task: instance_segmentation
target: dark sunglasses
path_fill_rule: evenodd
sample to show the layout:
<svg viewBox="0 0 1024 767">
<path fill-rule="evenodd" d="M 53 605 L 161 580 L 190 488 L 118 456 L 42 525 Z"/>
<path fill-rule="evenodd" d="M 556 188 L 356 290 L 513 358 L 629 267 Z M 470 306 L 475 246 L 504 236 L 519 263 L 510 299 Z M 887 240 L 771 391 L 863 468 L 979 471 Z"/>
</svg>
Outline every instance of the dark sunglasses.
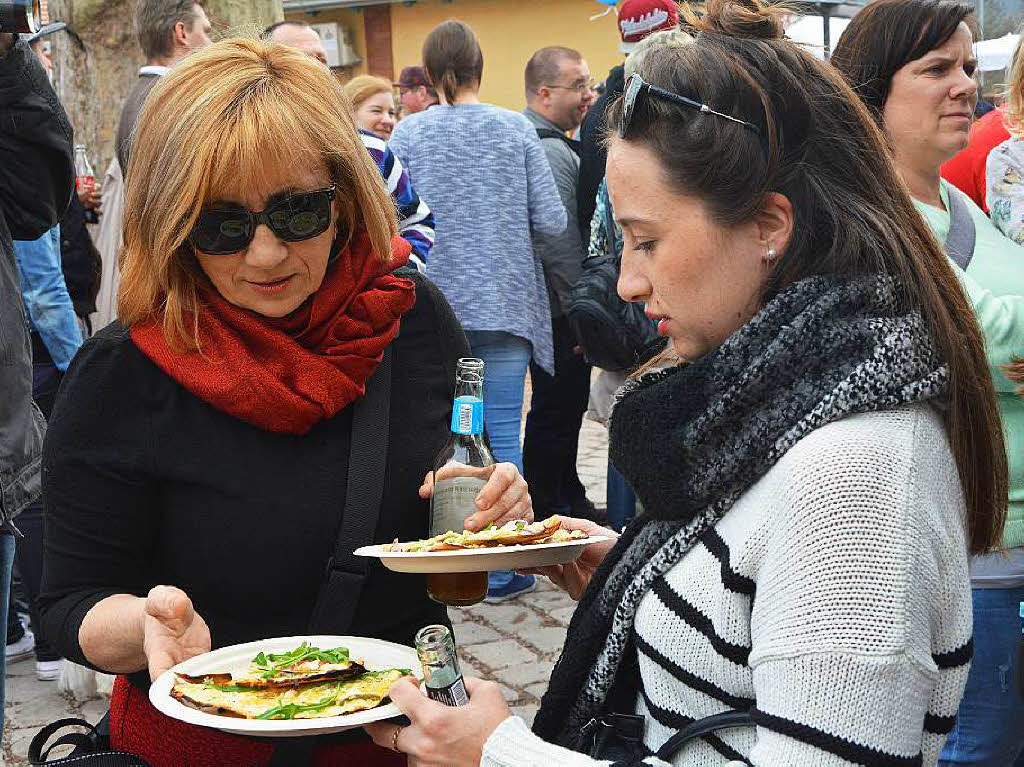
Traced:
<svg viewBox="0 0 1024 767">
<path fill-rule="evenodd" d="M 315 237 L 326 231 L 331 223 L 331 206 L 336 189 L 333 185 L 322 189 L 292 194 L 271 204 L 264 211 L 254 212 L 240 205 L 220 204 L 202 210 L 188 238 L 192 245 L 203 253 L 213 255 L 230 255 L 245 249 L 251 243 L 258 225 L 263 223 L 281 240 L 289 242 L 301 241 Z"/>
<path fill-rule="evenodd" d="M 634 73 L 630 77 L 625 87 L 623 107 L 618 133 L 620 138 L 626 138 L 630 128 L 636 108 L 644 99 L 654 96 L 697 111 L 719 117 L 741 125 L 750 130 L 760 137 L 761 133 L 760 129 L 754 124 L 712 109 L 707 105 L 679 94 L 674 93 L 648 83 L 638 74 Z"/>
</svg>

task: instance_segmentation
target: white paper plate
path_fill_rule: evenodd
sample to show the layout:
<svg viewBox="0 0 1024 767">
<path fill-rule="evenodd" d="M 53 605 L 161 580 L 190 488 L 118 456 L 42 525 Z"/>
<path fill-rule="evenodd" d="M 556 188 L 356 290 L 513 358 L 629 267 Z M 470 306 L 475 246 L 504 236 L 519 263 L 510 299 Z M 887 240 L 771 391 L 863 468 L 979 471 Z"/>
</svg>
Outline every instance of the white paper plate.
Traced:
<svg viewBox="0 0 1024 767">
<path fill-rule="evenodd" d="M 526 568 L 569 563 L 578 558 L 586 546 L 611 539 L 606 536 L 591 536 L 585 539 L 554 543 L 534 544 L 489 548 L 456 550 L 435 552 L 391 552 L 382 550 L 382 545 L 365 546 L 355 550 L 354 555 L 380 558 L 385 567 L 394 571 L 412 573 L 446 573 L 475 572 Z"/>
<path fill-rule="evenodd" d="M 191 676 L 220 672 L 243 671 L 260 651 L 280 653 L 293 650 L 304 641 L 321 648 L 347 647 L 353 660 L 361 660 L 370 671 L 391 668 L 408 668 L 420 679 L 423 673 L 414 648 L 377 639 L 345 636 L 295 636 L 262 640 L 222 648 L 184 661 L 161 675 L 150 687 L 149 697 L 152 704 L 163 714 L 188 723 L 217 729 L 239 735 L 270 737 L 295 737 L 333 733 L 355 728 L 371 722 L 388 719 L 402 714 L 393 703 L 368 710 L 339 716 L 313 719 L 281 720 L 244 719 L 210 714 L 187 706 L 171 697 L 170 692 L 175 680 L 175 671 Z"/>
</svg>

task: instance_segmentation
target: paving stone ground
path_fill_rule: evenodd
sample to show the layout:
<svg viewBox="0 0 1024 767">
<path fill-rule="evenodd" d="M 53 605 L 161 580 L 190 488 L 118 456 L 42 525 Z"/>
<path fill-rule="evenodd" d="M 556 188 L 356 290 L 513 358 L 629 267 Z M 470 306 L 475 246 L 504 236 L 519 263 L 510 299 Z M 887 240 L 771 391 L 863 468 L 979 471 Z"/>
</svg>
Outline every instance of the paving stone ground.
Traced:
<svg viewBox="0 0 1024 767">
<path fill-rule="evenodd" d="M 532 723 L 551 670 L 560 652 L 575 602 L 545 579 L 539 577 L 536 591 L 494 606 L 484 603 L 467 608 L 452 608 L 449 613 L 456 631 L 464 673 L 498 681 L 513 711 Z M 9 666 L 7 670 L 5 720 L 0 765 L 26 765 L 28 745 L 35 733 L 47 723 L 68 716 L 80 717 L 92 722 L 98 721 L 109 707 L 106 699 L 79 701 L 63 696 L 54 682 L 39 682 L 35 676 L 34 662 L 30 659 Z M 606 433 L 603 427 L 585 420 L 580 441 L 578 470 L 590 499 L 601 508 L 605 505 L 605 480 L 607 457 Z"/>
</svg>

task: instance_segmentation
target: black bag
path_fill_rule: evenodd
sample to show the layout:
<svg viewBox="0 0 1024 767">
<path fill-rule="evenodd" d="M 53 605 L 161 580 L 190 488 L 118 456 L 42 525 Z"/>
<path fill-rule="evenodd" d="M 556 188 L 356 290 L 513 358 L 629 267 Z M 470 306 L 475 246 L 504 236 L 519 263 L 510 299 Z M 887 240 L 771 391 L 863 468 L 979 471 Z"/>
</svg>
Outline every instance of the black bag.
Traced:
<svg viewBox="0 0 1024 767">
<path fill-rule="evenodd" d="M 590 720 L 580 731 L 580 750 L 592 758 L 617 761 L 639 761 L 648 753 L 642 744 L 645 721 L 643 716 L 610 713 Z M 697 738 L 719 730 L 737 727 L 754 726 L 748 711 L 733 710 L 699 719 L 673 734 L 656 753 L 657 758 L 669 763 L 686 744 Z"/>
<path fill-rule="evenodd" d="M 60 719 L 46 726 L 35 735 L 29 746 L 28 757 L 31 765 L 69 765 L 73 764 L 77 767 L 150 767 L 147 763 L 138 757 L 126 752 L 110 751 L 109 738 L 109 711 L 95 727 L 83 719 L 73 718 Z M 52 750 L 63 745 L 73 745 L 74 749 L 68 756 L 50 761 L 46 760 Z M 87 732 L 73 731 L 60 736 L 47 747 L 47 741 L 62 729 L 84 728 Z"/>
<path fill-rule="evenodd" d="M 392 370 L 392 352 L 388 346 L 377 369 L 367 382 L 365 395 L 354 404 L 345 507 L 333 556 L 329 560 L 309 625 L 310 634 L 345 634 L 350 630 L 364 582 L 369 574 L 370 560 L 350 553 L 356 548 L 372 543 L 381 509 L 388 442 Z M 74 765 L 78 767 L 150 767 L 143 759 L 125 752 L 110 751 L 109 711 L 94 728 L 86 720 L 70 718 L 58 720 L 43 728 L 32 740 L 28 755 L 32 765 Z M 339 736 L 272 739 L 277 746 L 271 762 L 272 767 L 295 767 L 309 763 L 314 747 L 325 738 L 347 736 L 344 732 Z M 69 744 L 76 747 L 68 757 L 47 762 L 46 758 L 54 747 Z M 87 728 L 87 732 L 72 732 L 62 736 L 44 750 L 47 741 L 60 730 L 69 727 Z"/>
<path fill-rule="evenodd" d="M 620 269 L 621 255 L 615 247 L 615 227 L 606 190 L 603 186 L 598 195 L 604 195 L 604 219 L 606 246 L 604 253 L 588 255 L 583 261 L 581 274 L 573 288 L 568 316 L 572 330 L 588 364 L 610 371 L 625 371 L 634 367 L 664 343 L 657 334 L 655 323 L 645 315 L 641 303 L 623 301 L 618 295 L 616 288 Z"/>
</svg>

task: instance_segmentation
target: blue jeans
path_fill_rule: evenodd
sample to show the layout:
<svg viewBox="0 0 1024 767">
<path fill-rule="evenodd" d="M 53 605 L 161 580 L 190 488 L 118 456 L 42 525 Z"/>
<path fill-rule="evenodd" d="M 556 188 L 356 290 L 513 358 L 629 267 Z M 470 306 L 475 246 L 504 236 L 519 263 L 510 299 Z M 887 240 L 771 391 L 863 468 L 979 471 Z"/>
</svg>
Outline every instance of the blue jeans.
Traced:
<svg viewBox="0 0 1024 767">
<path fill-rule="evenodd" d="M 524 387 L 527 368 L 532 354 L 532 345 L 524 339 L 503 331 L 466 331 L 472 354 L 484 361 L 484 420 L 495 461 L 513 463 L 522 473 L 521 431 Z M 513 577 L 512 571 L 494 571 L 489 575 L 489 586 L 495 588 L 507 584 Z"/>
<path fill-rule="evenodd" d="M 15 551 L 15 540 L 12 534 L 0 531 L 0 601 L 4 608 L 0 610 L 0 636 L 6 637 L 8 612 L 6 608 L 9 597 L 11 581 L 11 574 Z M 4 720 L 4 683 L 6 672 L 6 654 L 0 654 L 0 736 L 3 732 Z"/>
<path fill-rule="evenodd" d="M 1024 700 L 1021 689 L 1022 635 L 1021 631 L 1020 604 L 1024 599 L 1024 587 L 999 589 L 972 589 L 973 608 L 974 654 L 963 699 L 958 712 L 956 726 L 949 736 L 940 756 L 939 767 L 967 764 L 1005 767 L 1024 766 Z"/>
<path fill-rule="evenodd" d="M 608 460 L 606 483 L 607 509 L 606 513 L 607 519 L 612 528 L 619 533 L 636 514 L 636 495 L 622 474 Z"/>
</svg>

